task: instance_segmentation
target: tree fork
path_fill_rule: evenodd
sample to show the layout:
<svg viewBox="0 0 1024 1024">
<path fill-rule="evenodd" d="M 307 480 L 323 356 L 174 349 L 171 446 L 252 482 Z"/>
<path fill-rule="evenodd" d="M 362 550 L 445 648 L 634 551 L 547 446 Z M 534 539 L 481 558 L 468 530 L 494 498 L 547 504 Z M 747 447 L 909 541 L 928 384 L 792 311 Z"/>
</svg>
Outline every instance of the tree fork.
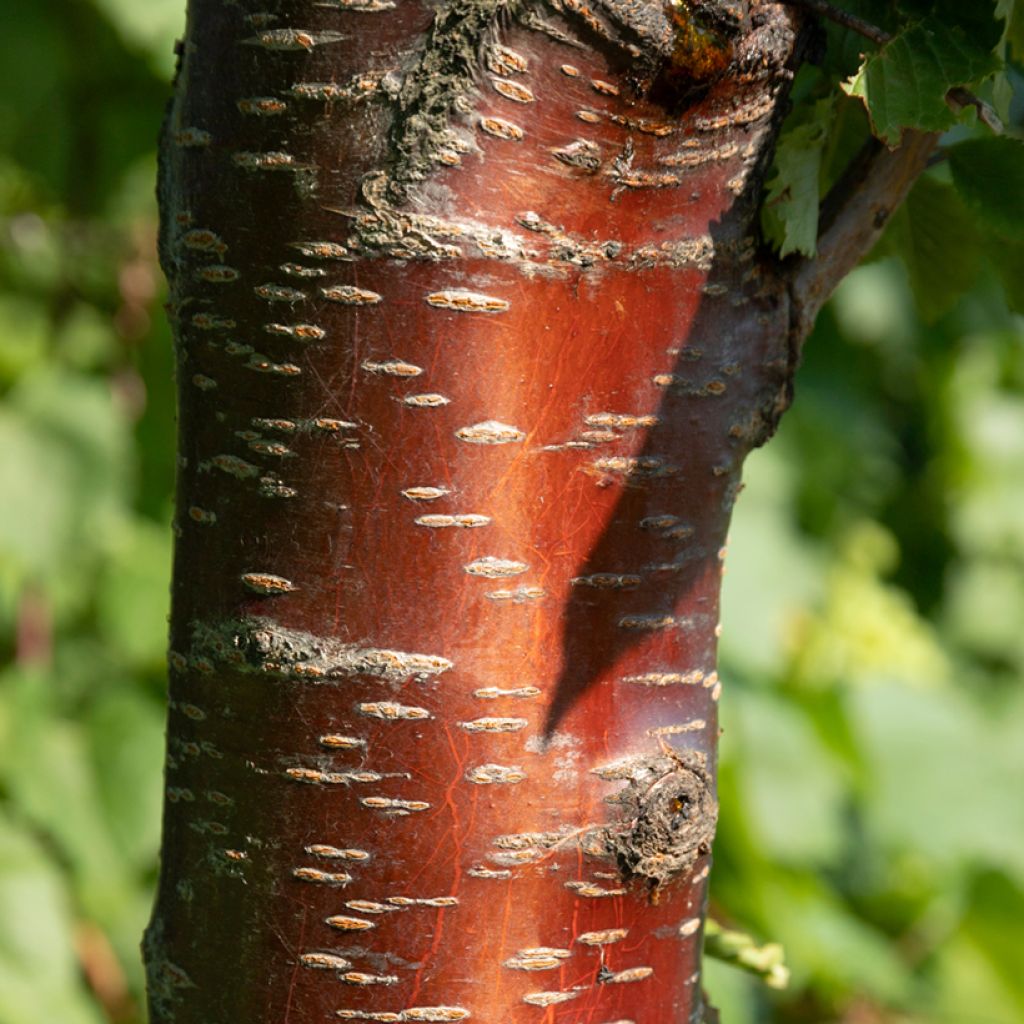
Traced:
<svg viewBox="0 0 1024 1024">
<path fill-rule="evenodd" d="M 162 250 L 178 353 L 180 444 L 164 841 L 158 899 L 145 941 L 153 1024 L 355 1021 L 701 1021 L 700 942 L 715 816 L 716 642 L 723 545 L 745 453 L 768 438 L 788 400 L 808 303 L 821 297 L 804 265 L 777 266 L 757 242 L 759 188 L 806 35 L 797 12 L 780 5 L 612 0 L 335 0 L 321 3 L 191 0 L 179 74 L 161 145 Z M 880 184 L 891 207 L 912 176 L 914 169 Z"/>
</svg>

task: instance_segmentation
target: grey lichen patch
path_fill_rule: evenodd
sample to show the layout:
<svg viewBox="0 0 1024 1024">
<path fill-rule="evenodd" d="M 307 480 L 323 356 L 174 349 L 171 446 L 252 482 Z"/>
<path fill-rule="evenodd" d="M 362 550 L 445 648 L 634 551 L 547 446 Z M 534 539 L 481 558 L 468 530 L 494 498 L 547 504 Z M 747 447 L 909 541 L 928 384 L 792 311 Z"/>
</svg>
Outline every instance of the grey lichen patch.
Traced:
<svg viewBox="0 0 1024 1024">
<path fill-rule="evenodd" d="M 597 34 L 630 65 L 624 80 L 641 91 L 649 85 L 657 68 L 673 56 L 676 43 L 672 5 L 628 0 L 436 0 L 434 22 L 420 51 L 402 68 L 379 69 L 358 74 L 345 83 L 296 81 L 290 94 L 297 99 L 361 101 L 371 97 L 390 105 L 392 115 L 387 156 L 378 173 L 367 176 L 379 184 L 376 204 L 365 195 L 366 204 L 376 211 L 378 204 L 405 201 L 410 187 L 437 168 L 458 165 L 462 154 L 474 150 L 473 108 L 479 96 L 498 92 L 501 99 L 529 103 L 532 93 L 517 77 L 527 70 L 527 58 L 502 43 L 501 34 L 515 22 L 572 46 L 584 47 L 583 37 Z M 347 39 L 347 33 L 282 24 L 280 15 L 263 12 L 248 18 L 254 34 L 241 42 L 248 46 L 302 56 Z M 409 258 L 447 259 L 458 255 L 457 247 L 436 240 L 417 226 L 377 212 L 368 218 L 375 223 L 379 237 L 359 237 L 369 251 Z M 317 188 L 317 170 L 283 151 L 233 153 L 234 162 L 245 171 L 292 171 L 299 194 L 310 195 Z M 244 114 L 268 115 L 284 113 L 290 101 L 273 95 L 254 95 L 236 101 Z M 395 0 L 327 0 L 319 6 L 347 12 L 385 12 L 397 6 Z M 626 127 L 656 134 L 672 133 L 672 126 L 622 119 Z M 522 138 L 523 128 L 497 119 L 480 125 L 510 132 L 501 137 Z M 591 87 L 601 95 L 613 95 L 622 86 L 591 78 Z M 745 67 L 764 55 L 765 45 L 758 43 Z M 558 27 L 540 16 L 541 7 L 557 17 Z M 566 64 L 564 74 L 579 77 L 579 68 Z M 369 223 L 358 226 L 374 234 Z M 499 258 L 507 258 L 502 245 Z"/>
<path fill-rule="evenodd" d="M 266 618 L 248 617 L 211 624 L 194 622 L 190 663 L 205 662 L 233 666 L 236 671 L 257 673 L 274 677 L 316 681 L 367 676 L 396 681 L 411 678 L 423 681 L 452 669 L 452 661 L 436 655 L 345 643 L 339 640 L 281 626 Z"/>
<path fill-rule="evenodd" d="M 347 239 L 348 249 L 365 257 L 382 256 L 403 259 L 420 259 L 441 260 L 458 258 L 463 251 L 457 246 L 441 239 L 445 237 L 461 238 L 465 233 L 460 226 L 446 223 L 435 217 L 398 210 L 389 200 L 390 179 L 386 173 L 378 171 L 365 176 L 361 185 L 361 197 L 366 210 L 358 213 L 344 210 L 334 211 L 353 219 L 354 233 Z"/>
<path fill-rule="evenodd" d="M 482 55 L 497 44 L 497 30 L 501 19 L 517 16 L 525 6 L 524 0 L 449 0 L 440 7 L 417 65 L 406 77 L 399 92 L 391 142 L 392 164 L 389 176 L 389 186 L 393 200 L 405 200 L 409 183 L 424 179 L 453 149 L 457 152 L 459 139 L 451 125 L 456 114 L 469 114 L 481 78 Z"/>
<path fill-rule="evenodd" d="M 714 797 L 704 755 L 694 751 L 672 752 L 633 759 L 627 787 L 615 797 L 624 812 L 620 821 L 608 827 L 605 836 L 606 849 L 615 859 L 624 878 L 644 880 L 654 892 L 674 879 L 685 877 L 700 856 L 710 851 L 717 823 L 718 807 Z"/>
<path fill-rule="evenodd" d="M 635 49 L 641 51 L 647 60 L 669 57 L 673 48 L 673 25 L 669 16 L 670 4 L 638 3 L 634 0 L 598 0 L 597 6 L 621 36 L 630 41 Z M 570 10 L 577 5 L 561 0 Z"/>
</svg>

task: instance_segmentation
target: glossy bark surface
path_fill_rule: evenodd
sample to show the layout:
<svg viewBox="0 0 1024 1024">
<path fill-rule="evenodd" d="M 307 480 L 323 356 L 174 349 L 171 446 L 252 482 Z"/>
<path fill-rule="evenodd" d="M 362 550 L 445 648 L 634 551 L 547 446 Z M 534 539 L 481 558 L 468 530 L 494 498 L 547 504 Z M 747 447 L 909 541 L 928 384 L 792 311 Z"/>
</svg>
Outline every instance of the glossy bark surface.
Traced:
<svg viewBox="0 0 1024 1024">
<path fill-rule="evenodd" d="M 696 89 L 660 4 L 344 2 L 263 4 L 192 0 L 183 63 L 164 143 L 163 246 L 179 349 L 181 440 L 165 837 L 160 893 L 147 941 L 154 1022 L 304 1024 L 332 1019 L 659 1023 L 702 1019 L 698 950 L 715 810 L 712 785 L 718 695 L 715 655 L 722 548 L 744 454 L 767 435 L 786 400 L 792 358 L 785 288 L 763 266 L 752 235 L 760 171 L 769 154 L 794 40 L 786 13 L 762 4 L 729 55 L 732 71 Z"/>
</svg>

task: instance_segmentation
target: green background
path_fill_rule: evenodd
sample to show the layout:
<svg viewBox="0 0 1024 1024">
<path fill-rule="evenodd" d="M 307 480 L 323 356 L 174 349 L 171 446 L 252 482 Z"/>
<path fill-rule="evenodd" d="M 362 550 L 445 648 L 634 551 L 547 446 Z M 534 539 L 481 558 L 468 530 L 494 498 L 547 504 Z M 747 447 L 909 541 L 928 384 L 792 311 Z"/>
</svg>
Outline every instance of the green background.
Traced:
<svg viewBox="0 0 1024 1024">
<path fill-rule="evenodd" d="M 793 980 L 781 993 L 723 964 L 710 963 L 707 984 L 727 1023 L 784 1022 L 1019 1024 L 1024 1016 L 1024 507 L 1024 324 L 996 282 L 1007 256 L 962 227 L 969 214 L 951 204 L 948 169 L 939 168 L 918 189 L 875 260 L 851 275 L 820 319 L 799 375 L 797 401 L 774 442 L 751 458 L 730 542 L 723 642 L 721 821 L 712 889 L 713 913 L 722 923 L 783 944 Z M 139 942 L 155 880 L 161 793 L 165 641 L 173 467 L 172 355 L 155 255 L 155 146 L 182 0 L 6 0 L 0 67 L 0 1024 L 138 1024 L 143 1018 Z M 837 119 L 864 117 L 856 101 L 836 96 Z M 1021 302 L 1024 281 L 1009 275 L 1009 301 Z"/>
</svg>

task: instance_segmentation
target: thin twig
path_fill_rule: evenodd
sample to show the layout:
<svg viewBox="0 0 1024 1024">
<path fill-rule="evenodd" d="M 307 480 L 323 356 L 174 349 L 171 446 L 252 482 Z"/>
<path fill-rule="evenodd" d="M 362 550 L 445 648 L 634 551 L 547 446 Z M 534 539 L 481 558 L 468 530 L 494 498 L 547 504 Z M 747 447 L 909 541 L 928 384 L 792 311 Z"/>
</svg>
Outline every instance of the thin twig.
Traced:
<svg viewBox="0 0 1024 1024">
<path fill-rule="evenodd" d="M 891 34 L 876 26 L 848 12 L 834 6 L 826 0 L 783 0 L 787 5 L 802 7 L 855 32 L 874 42 L 879 45 L 883 45 L 891 40 Z"/>
</svg>

